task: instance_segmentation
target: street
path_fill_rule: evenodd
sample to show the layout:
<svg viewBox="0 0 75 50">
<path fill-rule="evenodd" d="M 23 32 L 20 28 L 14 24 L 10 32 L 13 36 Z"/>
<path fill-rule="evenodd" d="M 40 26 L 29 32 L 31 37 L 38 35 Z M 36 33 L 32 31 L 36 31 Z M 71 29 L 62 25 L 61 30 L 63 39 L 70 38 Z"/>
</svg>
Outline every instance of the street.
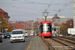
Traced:
<svg viewBox="0 0 75 50">
<path fill-rule="evenodd" d="M 4 42 L 0 43 L 0 50 L 26 50 L 31 39 L 31 37 L 26 37 L 25 40 L 25 42 L 18 42 L 10 43 L 9 37 L 8 39 L 3 39 L 3 41 Z"/>
</svg>

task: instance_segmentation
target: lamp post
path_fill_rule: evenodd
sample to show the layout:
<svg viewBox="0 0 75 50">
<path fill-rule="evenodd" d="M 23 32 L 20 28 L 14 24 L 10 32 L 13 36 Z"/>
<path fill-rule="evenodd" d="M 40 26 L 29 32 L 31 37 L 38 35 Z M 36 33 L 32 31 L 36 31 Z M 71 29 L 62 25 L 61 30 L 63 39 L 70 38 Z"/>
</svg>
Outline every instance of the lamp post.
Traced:
<svg viewBox="0 0 75 50">
<path fill-rule="evenodd" d="M 0 21 L 0 33 L 1 31 L 1 25 L 2 21 Z"/>
<path fill-rule="evenodd" d="M 48 13 L 45 9 L 45 12 L 42 12 L 44 17 L 45 17 L 45 21 L 48 21 L 46 19 L 48 15 L 49 11 Z"/>
</svg>

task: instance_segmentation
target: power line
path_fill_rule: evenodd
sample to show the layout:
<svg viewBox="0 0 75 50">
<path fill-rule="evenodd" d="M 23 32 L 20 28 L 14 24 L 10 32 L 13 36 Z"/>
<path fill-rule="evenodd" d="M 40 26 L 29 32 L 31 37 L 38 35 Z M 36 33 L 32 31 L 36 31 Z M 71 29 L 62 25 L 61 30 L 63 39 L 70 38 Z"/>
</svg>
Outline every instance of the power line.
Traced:
<svg viewBox="0 0 75 50">
<path fill-rule="evenodd" d="M 21 13 L 20 16 L 22 13 L 27 14 L 36 16 L 40 16 L 42 15 L 38 15 L 34 13 L 25 12 L 21 11 L 16 11 L 14 10 L 4 9 L 7 10 L 15 12 Z M 17 16 L 19 14 L 14 14 Z"/>
<path fill-rule="evenodd" d="M 72 1 L 67 4 L 66 4 L 59 9 L 57 13 L 58 13 L 64 10 L 67 6 L 73 2 L 73 0 Z M 64 8 L 63 9 L 63 7 L 64 7 Z"/>
<path fill-rule="evenodd" d="M 47 11 L 52 4 L 53 0 L 52 0 L 50 4 L 48 6 L 46 10 Z"/>
<path fill-rule="evenodd" d="M 7 2 L 9 3 L 3 2 L 0 1 L 0 3 L 5 4 L 24 4 L 28 3 L 37 4 L 48 5 L 48 6 L 51 5 L 47 3 L 43 3 L 31 1 L 28 1 L 24 2 L 26 1 L 22 2 L 24 1 L 20 1 L 16 0 L 19 1 L 16 3 L 12 2 L 14 3 L 11 3 Z M 57 4 L 50 4 L 53 5 L 65 5 L 63 4 L 59 4 L 55 3 Z M 15 0 L 14 0 L 14 1 L 15 1 Z"/>
</svg>

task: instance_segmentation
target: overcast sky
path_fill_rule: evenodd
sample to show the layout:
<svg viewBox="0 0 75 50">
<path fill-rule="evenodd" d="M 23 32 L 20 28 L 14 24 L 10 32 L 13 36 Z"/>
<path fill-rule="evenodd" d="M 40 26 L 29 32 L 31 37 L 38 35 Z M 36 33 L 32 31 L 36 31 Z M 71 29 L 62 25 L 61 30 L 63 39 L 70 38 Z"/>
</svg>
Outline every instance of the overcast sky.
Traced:
<svg viewBox="0 0 75 50">
<path fill-rule="evenodd" d="M 58 16 L 73 17 L 73 1 L 71 0 L 0 0 L 0 8 L 7 12 L 10 17 L 10 19 L 8 19 L 13 21 L 16 20 L 24 20 L 22 21 L 35 20 L 36 22 L 37 18 L 42 17 L 43 17 L 43 13 L 41 12 L 44 12 L 47 8 L 48 13 L 49 12 L 48 16 L 53 16 L 57 13 Z"/>
</svg>

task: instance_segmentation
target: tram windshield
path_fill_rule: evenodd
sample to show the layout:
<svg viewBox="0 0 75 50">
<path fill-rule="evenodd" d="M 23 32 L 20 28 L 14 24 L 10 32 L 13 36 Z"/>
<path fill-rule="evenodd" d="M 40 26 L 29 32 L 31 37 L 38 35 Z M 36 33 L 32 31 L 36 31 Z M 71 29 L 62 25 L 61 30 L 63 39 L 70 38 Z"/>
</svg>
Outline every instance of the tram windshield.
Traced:
<svg viewBox="0 0 75 50">
<path fill-rule="evenodd" d="M 50 23 L 45 23 L 43 24 L 42 24 L 41 28 L 41 32 L 51 32 L 51 27 Z"/>
</svg>

